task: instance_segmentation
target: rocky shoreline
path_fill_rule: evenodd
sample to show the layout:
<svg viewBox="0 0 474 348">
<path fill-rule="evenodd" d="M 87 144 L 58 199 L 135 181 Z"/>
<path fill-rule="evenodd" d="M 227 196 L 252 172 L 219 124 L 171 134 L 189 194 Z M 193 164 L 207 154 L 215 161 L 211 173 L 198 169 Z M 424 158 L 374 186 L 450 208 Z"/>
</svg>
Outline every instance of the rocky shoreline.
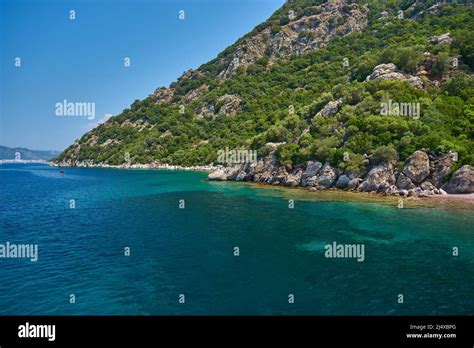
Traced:
<svg viewBox="0 0 474 348">
<path fill-rule="evenodd" d="M 101 163 L 96 164 L 86 161 L 81 162 L 77 162 L 72 165 L 69 163 L 62 163 L 50 162 L 49 165 L 53 167 L 86 168 L 102 168 L 119 169 L 142 170 L 174 170 L 197 171 L 212 172 L 222 168 L 222 166 L 208 165 L 185 166 L 165 164 L 154 163 L 148 164 L 130 164 L 126 163 L 118 165 L 113 165 Z"/>
<path fill-rule="evenodd" d="M 426 150 L 415 151 L 405 162 L 403 168 L 398 169 L 395 163 L 385 163 L 368 165 L 365 173 L 359 175 L 349 172 L 345 172 L 329 164 L 310 160 L 305 167 L 293 167 L 289 165 L 279 165 L 275 149 L 268 156 L 253 163 L 239 164 L 229 167 L 217 168 L 208 175 L 208 180 L 229 181 L 248 181 L 273 185 L 292 187 L 302 187 L 312 191 L 332 189 L 361 192 L 375 193 L 387 196 L 414 197 L 446 197 L 450 194 L 468 194 L 474 192 L 474 167 L 465 164 L 451 175 L 453 166 L 457 158 L 456 154 L 451 152 L 444 155 L 438 155 Z"/>
<path fill-rule="evenodd" d="M 286 165 L 281 165 L 276 157 L 277 145 L 266 157 L 255 162 L 229 166 L 215 165 L 211 164 L 207 165 L 185 166 L 165 164 L 156 162 L 148 164 L 135 164 L 125 163 L 118 165 L 112 165 L 104 163 L 94 163 L 90 161 L 77 161 L 73 163 L 49 162 L 51 167 L 105 168 L 135 170 L 179 170 L 208 172 L 208 181 L 232 181 L 253 182 L 262 184 L 286 187 L 297 187 L 306 189 L 310 191 L 335 190 L 345 192 L 361 192 L 378 194 L 384 196 L 431 198 L 440 201 L 452 199 L 469 203 L 474 203 L 474 168 L 466 164 L 452 174 L 452 168 L 457 158 L 456 154 L 451 152 L 443 155 L 437 155 L 427 150 L 417 150 L 405 162 L 403 168 L 397 168 L 395 163 L 385 163 L 368 165 L 364 173 L 358 175 L 351 172 L 346 172 L 326 162 L 309 161 L 305 167 Z"/>
</svg>

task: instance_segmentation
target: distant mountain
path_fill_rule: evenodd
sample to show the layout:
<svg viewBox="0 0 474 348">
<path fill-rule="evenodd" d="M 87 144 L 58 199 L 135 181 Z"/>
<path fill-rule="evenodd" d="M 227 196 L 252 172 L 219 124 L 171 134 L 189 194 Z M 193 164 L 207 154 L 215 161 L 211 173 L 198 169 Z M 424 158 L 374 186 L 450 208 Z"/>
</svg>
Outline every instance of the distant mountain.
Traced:
<svg viewBox="0 0 474 348">
<path fill-rule="evenodd" d="M 16 159 L 27 160 L 43 160 L 47 161 L 59 155 L 61 151 L 50 151 L 32 150 L 24 148 L 11 148 L 0 145 L 0 160 L 12 160 Z M 17 157 L 19 153 L 19 158 Z"/>
</svg>

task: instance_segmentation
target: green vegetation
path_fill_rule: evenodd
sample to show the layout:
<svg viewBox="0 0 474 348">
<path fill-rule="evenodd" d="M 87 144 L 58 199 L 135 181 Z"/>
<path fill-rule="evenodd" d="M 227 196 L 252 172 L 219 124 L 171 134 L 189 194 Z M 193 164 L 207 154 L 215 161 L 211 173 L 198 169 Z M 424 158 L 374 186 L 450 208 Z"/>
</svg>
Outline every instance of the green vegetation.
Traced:
<svg viewBox="0 0 474 348">
<path fill-rule="evenodd" d="M 376 161 L 397 160 L 402 161 L 417 149 L 426 148 L 441 153 L 451 150 L 459 153 L 459 164 L 474 164 L 474 80 L 471 72 L 474 67 L 474 7 L 444 5 L 439 13 L 414 20 L 409 19 L 399 20 L 395 16 L 399 8 L 406 9 L 406 15 L 417 12 L 409 6 L 413 1 L 374 1 L 370 1 L 369 25 L 363 32 L 335 38 L 325 47 L 269 65 L 268 57 L 264 57 L 246 71 L 242 70 L 227 80 L 217 80 L 216 75 L 229 63 L 236 46 L 242 39 L 222 52 L 217 58 L 199 68 L 203 74 L 192 79 L 181 78 L 170 86 L 175 89 L 174 104 L 154 104 L 150 97 L 133 103 L 131 107 L 93 131 L 97 139 L 96 144 L 87 145 L 92 133 L 85 134 L 81 141 L 77 160 L 92 159 L 96 162 L 107 161 L 111 164 L 124 163 L 124 152 L 130 153 L 131 163 L 148 163 L 154 160 L 172 164 L 189 165 L 216 162 L 218 150 L 226 147 L 256 149 L 261 156 L 268 151 L 264 145 L 268 142 L 287 142 L 277 150 L 282 163 L 298 165 L 310 160 L 329 161 L 352 171 L 362 171 L 363 154 L 372 155 Z M 440 87 L 415 88 L 402 81 L 364 81 L 376 65 L 391 62 L 404 72 L 414 74 L 423 62 L 423 52 L 430 52 L 437 57 L 428 75 L 438 77 L 449 72 L 451 57 L 459 56 L 458 70 Z M 218 97 L 225 95 L 239 95 L 242 99 L 239 112 L 235 116 L 223 115 L 196 117 L 195 109 L 212 102 L 215 106 Z M 256 27 L 252 33 L 268 27 L 274 32 L 280 31 L 288 9 L 294 9 L 297 17 L 316 10 L 311 6 L 322 1 L 301 0 L 288 3 L 266 22 Z M 420 103 L 420 119 L 408 116 L 380 116 L 380 103 L 390 99 L 401 102 Z M 182 96 L 205 83 L 209 89 L 196 100 L 186 105 L 184 114 L 179 112 Z M 430 45 L 427 38 L 449 32 L 454 39 L 453 45 Z M 328 103 L 342 98 L 342 106 L 337 113 L 326 117 L 317 114 Z M 141 131 L 139 127 L 120 126 L 125 120 L 146 122 L 149 126 Z M 417 2 L 416 9 L 426 9 L 436 1 Z M 72 156 L 72 146 L 58 157 L 58 161 Z M 109 139 L 117 139 L 119 144 L 103 147 L 99 145 Z M 378 19 L 383 8 L 392 16 L 384 21 Z M 350 161 L 340 161 L 346 152 L 351 154 Z M 342 66 L 344 57 L 350 62 L 349 67 Z"/>
</svg>

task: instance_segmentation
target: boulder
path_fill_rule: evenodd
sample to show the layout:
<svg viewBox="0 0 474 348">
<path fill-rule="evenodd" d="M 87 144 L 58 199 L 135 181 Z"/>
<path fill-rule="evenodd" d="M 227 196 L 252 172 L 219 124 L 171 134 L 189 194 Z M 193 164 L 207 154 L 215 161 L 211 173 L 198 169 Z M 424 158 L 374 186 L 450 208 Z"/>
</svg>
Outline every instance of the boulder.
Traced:
<svg viewBox="0 0 474 348">
<path fill-rule="evenodd" d="M 452 43 L 452 39 L 449 32 L 438 36 L 436 36 L 430 37 L 428 40 L 430 44 L 439 44 L 443 45 L 444 44 L 448 44 L 448 45 Z"/>
<path fill-rule="evenodd" d="M 430 191 L 434 191 L 438 189 L 431 183 L 429 182 L 423 182 L 420 186 L 421 189 L 425 191 L 427 190 Z"/>
<path fill-rule="evenodd" d="M 285 167 L 278 167 L 274 173 L 274 180 L 276 181 L 283 182 L 286 178 L 288 174 Z"/>
<path fill-rule="evenodd" d="M 288 186 L 295 187 L 299 185 L 301 180 L 302 172 L 301 170 L 296 170 L 296 172 L 291 173 L 293 174 L 288 174 L 284 180 L 283 183 L 284 186 Z"/>
<path fill-rule="evenodd" d="M 392 185 L 387 182 L 383 183 L 378 187 L 378 188 L 376 192 L 378 193 L 382 193 L 384 195 L 398 195 L 399 193 L 399 192 L 398 188 L 394 185 Z"/>
<path fill-rule="evenodd" d="M 397 188 L 403 190 L 408 190 L 412 189 L 416 187 L 413 183 L 410 178 L 406 177 L 402 172 L 398 177 L 396 184 Z"/>
<path fill-rule="evenodd" d="M 227 180 L 227 174 L 225 168 L 220 168 L 208 174 L 208 180 L 212 180 L 223 181 Z"/>
<path fill-rule="evenodd" d="M 235 179 L 237 181 L 244 181 L 248 180 L 248 176 L 250 176 L 243 170 L 241 170 L 238 174 Z"/>
<path fill-rule="evenodd" d="M 415 193 L 415 197 L 416 195 L 417 197 L 421 195 L 422 191 L 422 189 L 418 187 L 414 188 L 416 189 L 413 189 Z"/>
<path fill-rule="evenodd" d="M 432 192 L 428 190 L 422 190 L 420 194 L 419 193 L 419 197 L 428 197 L 432 195 Z"/>
<path fill-rule="evenodd" d="M 442 189 L 449 193 L 474 193 L 474 168 L 469 165 L 465 165 L 457 170 L 453 175 L 449 182 L 443 185 Z"/>
<path fill-rule="evenodd" d="M 331 187 L 336 181 L 338 176 L 338 172 L 337 169 L 330 166 L 329 163 L 325 163 L 325 164 L 322 168 L 317 176 L 315 183 L 317 188 L 319 189 L 323 189 Z"/>
<path fill-rule="evenodd" d="M 387 182 L 382 182 L 378 187 L 376 191 L 377 193 L 388 194 L 390 190 L 391 185 Z"/>
<path fill-rule="evenodd" d="M 372 73 L 368 76 L 367 76 L 365 81 L 368 81 L 375 80 L 373 81 L 391 80 L 407 81 L 411 85 L 418 88 L 422 88 L 423 86 L 422 80 L 418 77 L 403 73 L 397 70 L 396 66 L 392 62 L 387 64 L 382 64 L 375 66 Z"/>
<path fill-rule="evenodd" d="M 400 189 L 398 192 L 400 196 L 407 197 L 409 195 L 409 191 L 405 189 Z"/>
<path fill-rule="evenodd" d="M 239 173 L 242 169 L 242 165 L 238 164 L 232 167 L 227 168 L 227 180 L 236 180 L 236 178 Z"/>
<path fill-rule="evenodd" d="M 236 165 L 232 167 L 230 167 L 220 168 L 208 174 L 208 180 L 224 181 L 227 180 L 235 180 L 239 173 L 242 169 L 242 165 Z"/>
<path fill-rule="evenodd" d="M 314 183 L 315 177 L 319 171 L 322 167 L 322 163 L 315 161 L 309 161 L 307 164 L 306 170 L 302 173 L 301 181 L 301 185 L 304 186 L 310 186 L 312 185 L 308 185 L 308 180 L 312 178 L 314 178 L 311 183 Z"/>
<path fill-rule="evenodd" d="M 430 182 L 436 187 L 440 187 L 444 184 L 443 179 L 448 176 L 451 172 L 451 168 L 456 158 L 456 153 L 450 152 L 443 156 L 437 157 L 433 157 L 430 161 L 430 173 L 426 180 Z"/>
<path fill-rule="evenodd" d="M 273 183 L 274 179 L 274 177 L 270 171 L 264 171 L 263 173 L 259 174 L 258 175 L 258 180 L 256 180 L 256 181 L 264 183 L 268 183 L 269 184 Z"/>
<path fill-rule="evenodd" d="M 430 167 L 429 158 L 426 152 L 418 150 L 413 153 L 405 162 L 405 165 L 402 172 L 407 177 L 415 184 L 419 184 L 429 175 L 430 171 Z"/>
<path fill-rule="evenodd" d="M 323 108 L 317 115 L 322 115 L 323 117 L 327 117 L 331 115 L 336 114 L 339 110 L 339 109 L 342 104 L 342 99 L 340 98 L 339 100 L 333 101 L 328 102 Z"/>
<path fill-rule="evenodd" d="M 354 178 L 349 181 L 347 187 L 348 190 L 353 190 L 357 189 L 360 184 L 363 180 L 362 178 Z"/>
<path fill-rule="evenodd" d="M 349 176 L 345 175 L 341 175 L 337 181 L 336 184 L 336 188 L 343 189 L 347 188 L 351 180 Z"/>
<path fill-rule="evenodd" d="M 370 170 L 363 182 L 359 185 L 358 189 L 365 192 L 378 191 L 382 185 L 381 189 L 385 189 L 385 186 L 395 184 L 395 177 L 393 171 L 393 167 L 389 164 L 382 164 L 377 166 L 376 166 Z"/>
</svg>

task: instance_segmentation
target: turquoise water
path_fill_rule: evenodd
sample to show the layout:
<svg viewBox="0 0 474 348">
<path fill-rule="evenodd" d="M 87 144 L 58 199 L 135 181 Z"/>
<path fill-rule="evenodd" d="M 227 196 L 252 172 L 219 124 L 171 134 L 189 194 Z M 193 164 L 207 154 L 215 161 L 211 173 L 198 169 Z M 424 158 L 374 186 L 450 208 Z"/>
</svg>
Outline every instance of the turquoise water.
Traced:
<svg viewBox="0 0 474 348">
<path fill-rule="evenodd" d="M 178 171 L 125 171 L 102 169 L 66 169 L 64 174 L 45 165 L 3 164 L 0 168 L 0 242 L 38 244 L 39 258 L 36 263 L 26 259 L 0 258 L 0 315 L 123 315 L 238 314 L 277 315 L 286 314 L 339 315 L 474 314 L 474 216 L 472 208 L 451 210 L 436 208 L 397 209 L 395 204 L 301 200 L 297 190 L 264 189 L 242 183 L 207 182 L 205 173 Z M 333 243 L 356 243 L 365 245 L 365 262 L 349 258 L 325 258 L 324 245 Z M 288 209 L 288 201 L 295 196 L 295 209 Z M 452 247 L 459 247 L 459 256 L 452 256 Z M 295 303 L 288 303 L 288 294 L 295 294 Z M 123 256 L 126 245 L 130 247 L 131 256 Z M 399 293 L 404 295 L 404 304 L 397 303 Z M 70 209 L 70 199 L 75 199 L 76 209 Z M 179 303 L 179 294 L 185 294 L 185 303 Z M 234 256 L 235 246 L 240 247 L 240 256 Z M 77 298 L 73 305 L 69 301 L 71 293 Z M 184 200 L 185 208 L 179 209 L 179 200 Z"/>
</svg>

